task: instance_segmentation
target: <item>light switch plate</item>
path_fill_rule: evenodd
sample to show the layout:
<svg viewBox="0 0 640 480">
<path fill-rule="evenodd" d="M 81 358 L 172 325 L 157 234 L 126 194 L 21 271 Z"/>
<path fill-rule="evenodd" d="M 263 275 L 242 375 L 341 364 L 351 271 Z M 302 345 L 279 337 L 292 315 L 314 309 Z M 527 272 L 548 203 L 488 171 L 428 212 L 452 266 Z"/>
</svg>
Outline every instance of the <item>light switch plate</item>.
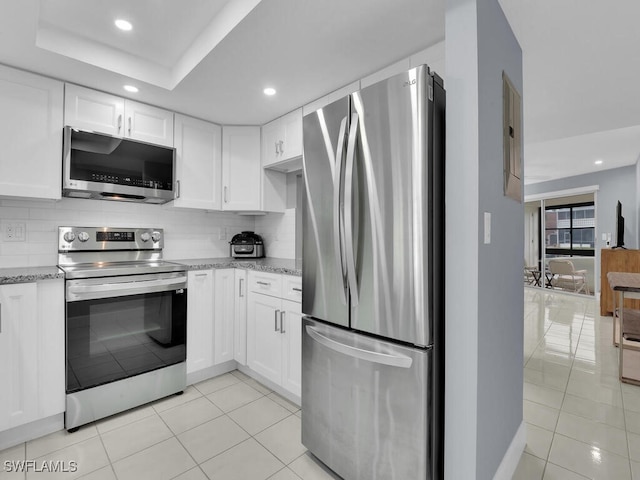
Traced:
<svg viewBox="0 0 640 480">
<path fill-rule="evenodd" d="M 2 237 L 4 242 L 24 242 L 26 238 L 26 223 L 5 223 L 3 227 Z"/>
<path fill-rule="evenodd" d="M 491 242 L 491 213 L 489 212 L 484 212 L 484 244 L 490 244 Z"/>
</svg>

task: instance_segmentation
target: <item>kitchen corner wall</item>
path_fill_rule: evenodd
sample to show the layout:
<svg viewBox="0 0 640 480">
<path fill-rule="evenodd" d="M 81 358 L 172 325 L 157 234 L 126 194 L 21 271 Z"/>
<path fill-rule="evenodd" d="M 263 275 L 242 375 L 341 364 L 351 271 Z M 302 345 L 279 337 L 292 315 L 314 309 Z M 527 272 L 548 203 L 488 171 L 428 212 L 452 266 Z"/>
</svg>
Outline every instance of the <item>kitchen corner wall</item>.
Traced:
<svg viewBox="0 0 640 480">
<path fill-rule="evenodd" d="M 209 212 L 143 204 L 64 198 L 60 201 L 0 200 L 0 268 L 53 265 L 57 264 L 57 226 L 155 227 L 164 229 L 165 237 L 164 259 L 177 259 L 219 257 L 229 257 L 229 241 L 234 234 L 244 230 L 254 230 L 254 216 L 242 216 L 231 213 Z M 23 242 L 7 241 L 4 235 L 6 224 L 25 224 L 27 236 Z M 276 238 L 282 237 L 276 229 Z"/>
<path fill-rule="evenodd" d="M 296 217 L 296 208 L 287 208 L 284 214 L 273 213 L 262 216 L 255 217 L 255 232 L 263 237 L 266 256 L 288 259 L 295 259 L 296 248 L 295 239 L 295 233 L 296 227 L 295 223 Z"/>
</svg>

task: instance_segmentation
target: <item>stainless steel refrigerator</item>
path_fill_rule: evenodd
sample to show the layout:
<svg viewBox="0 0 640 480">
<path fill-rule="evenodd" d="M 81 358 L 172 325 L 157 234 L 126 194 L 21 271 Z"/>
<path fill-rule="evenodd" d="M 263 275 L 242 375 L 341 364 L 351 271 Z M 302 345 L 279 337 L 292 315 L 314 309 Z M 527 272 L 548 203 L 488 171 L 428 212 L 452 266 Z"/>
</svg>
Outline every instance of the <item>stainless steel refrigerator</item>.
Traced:
<svg viewBox="0 0 640 480">
<path fill-rule="evenodd" d="M 344 479 L 442 479 L 444 372 L 444 324 L 443 297 L 444 275 L 444 121 L 445 95 L 442 80 L 423 65 L 354 93 L 304 116 L 304 172 L 303 245 L 302 442 L 313 454 Z"/>
</svg>

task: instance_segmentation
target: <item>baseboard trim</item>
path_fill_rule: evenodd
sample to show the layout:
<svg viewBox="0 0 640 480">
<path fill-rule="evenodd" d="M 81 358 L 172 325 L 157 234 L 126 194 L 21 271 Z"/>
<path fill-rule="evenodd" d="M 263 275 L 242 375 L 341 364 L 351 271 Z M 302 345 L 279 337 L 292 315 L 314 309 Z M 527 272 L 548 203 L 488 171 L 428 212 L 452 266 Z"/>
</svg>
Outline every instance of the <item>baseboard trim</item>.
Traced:
<svg viewBox="0 0 640 480">
<path fill-rule="evenodd" d="M 235 360 L 231 360 L 218 365 L 217 365 L 193 372 L 187 373 L 187 384 L 188 386 L 229 372 L 235 370 L 237 366 L 237 362 Z"/>
<path fill-rule="evenodd" d="M 493 478 L 495 480 L 510 480 L 512 479 L 523 452 L 526 445 L 526 425 L 524 421 L 522 421 L 505 454 Z"/>
<path fill-rule="evenodd" d="M 0 451 L 17 445 L 49 434 L 64 429 L 64 414 L 61 413 L 56 415 L 52 416 L 0 432 Z"/>
</svg>

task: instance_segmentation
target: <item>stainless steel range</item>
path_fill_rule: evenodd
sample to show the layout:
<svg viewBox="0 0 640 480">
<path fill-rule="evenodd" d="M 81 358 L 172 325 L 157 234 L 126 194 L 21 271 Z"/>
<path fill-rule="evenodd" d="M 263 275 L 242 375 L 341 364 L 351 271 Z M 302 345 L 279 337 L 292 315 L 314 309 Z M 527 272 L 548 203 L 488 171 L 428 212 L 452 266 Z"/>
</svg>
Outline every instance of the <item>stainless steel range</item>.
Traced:
<svg viewBox="0 0 640 480">
<path fill-rule="evenodd" d="M 82 425 L 136 406 L 182 391 L 186 386 L 186 343 L 187 279 L 185 266 L 162 260 L 163 229 L 91 227 L 59 227 L 58 262 L 66 277 L 66 402 L 65 429 L 72 431 Z"/>
</svg>

